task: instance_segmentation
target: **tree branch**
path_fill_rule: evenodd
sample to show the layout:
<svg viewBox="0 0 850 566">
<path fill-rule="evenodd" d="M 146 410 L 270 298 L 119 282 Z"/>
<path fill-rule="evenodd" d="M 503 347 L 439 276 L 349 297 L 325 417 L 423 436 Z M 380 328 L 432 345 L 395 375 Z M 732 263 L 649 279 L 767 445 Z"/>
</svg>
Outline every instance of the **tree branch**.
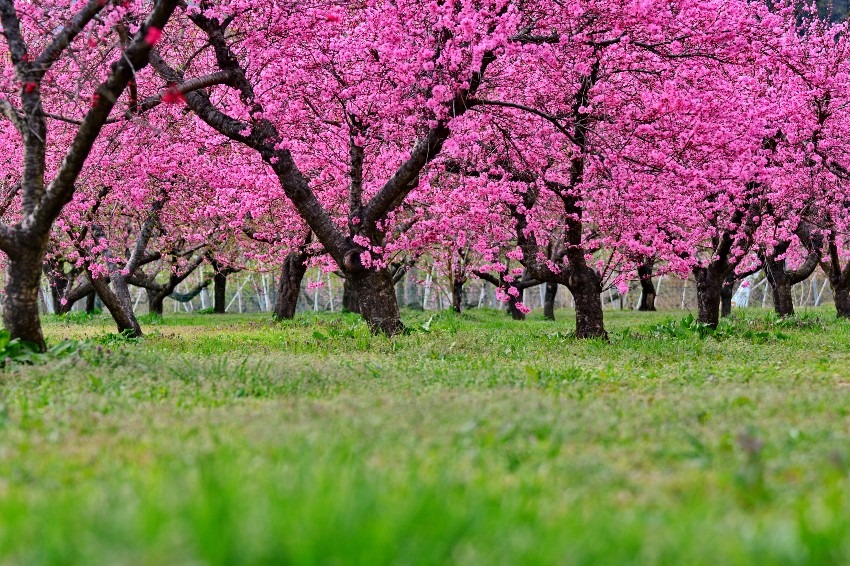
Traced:
<svg viewBox="0 0 850 566">
<path fill-rule="evenodd" d="M 144 23 L 139 29 L 131 43 L 123 50 L 119 59 L 113 63 L 110 75 L 97 89 L 92 107 L 85 117 L 67 151 L 60 167 L 43 198 L 36 208 L 29 224 L 43 226 L 52 224 L 65 204 L 70 201 L 74 193 L 76 180 L 95 142 L 122 92 L 138 70 L 147 65 L 152 47 L 146 40 L 147 31 L 152 28 L 162 29 L 170 18 L 177 5 L 177 0 L 158 0 Z"/>
</svg>

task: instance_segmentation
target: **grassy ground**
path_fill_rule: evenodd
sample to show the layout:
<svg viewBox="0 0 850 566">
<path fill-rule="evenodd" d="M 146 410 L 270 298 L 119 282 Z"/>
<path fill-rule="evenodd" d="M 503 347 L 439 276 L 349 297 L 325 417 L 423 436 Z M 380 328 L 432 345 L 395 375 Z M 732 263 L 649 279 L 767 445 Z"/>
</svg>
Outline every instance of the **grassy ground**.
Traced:
<svg viewBox="0 0 850 566">
<path fill-rule="evenodd" d="M 713 337 L 681 321 L 685 314 L 606 313 L 612 342 L 578 342 L 570 336 L 570 312 L 559 313 L 560 322 L 507 320 L 502 313 L 482 311 L 463 315 L 410 313 L 405 318 L 413 333 L 393 340 L 370 336 L 356 316 L 309 316 L 283 325 L 250 316 L 176 316 L 146 326 L 147 338 L 135 343 L 114 336 L 108 319 L 46 322 L 49 341 L 84 337 L 99 345 L 66 359 L 0 371 L 0 564 L 554 564 L 803 564 L 850 563 L 850 323 L 838 322 L 828 308 L 780 323 L 757 311 L 744 312 Z"/>
</svg>

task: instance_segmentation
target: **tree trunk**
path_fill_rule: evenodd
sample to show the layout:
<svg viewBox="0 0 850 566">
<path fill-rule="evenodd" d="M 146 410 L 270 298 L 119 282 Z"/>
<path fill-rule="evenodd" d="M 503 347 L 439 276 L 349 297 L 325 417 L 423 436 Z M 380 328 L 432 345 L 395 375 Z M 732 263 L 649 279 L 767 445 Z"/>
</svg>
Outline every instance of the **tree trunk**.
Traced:
<svg viewBox="0 0 850 566">
<path fill-rule="evenodd" d="M 129 336 L 138 337 L 142 336 L 142 330 L 132 310 L 132 302 L 129 294 L 129 290 L 124 284 L 125 293 L 120 290 L 121 285 L 119 283 L 114 293 L 109 287 L 110 279 L 102 278 L 95 279 L 90 277 L 91 283 L 101 300 L 109 311 L 120 333 L 125 333 Z"/>
<path fill-rule="evenodd" d="M 357 314 L 361 314 L 359 301 L 357 293 L 350 281 L 346 278 L 343 284 L 343 289 L 342 308 L 343 312 L 349 312 Z"/>
<path fill-rule="evenodd" d="M 638 310 L 646 312 L 651 311 L 656 311 L 655 301 L 656 299 L 656 290 L 652 278 L 652 270 L 653 266 L 652 262 L 645 262 L 639 266 L 637 271 L 642 291 L 641 299 Z"/>
<path fill-rule="evenodd" d="M 463 306 L 463 292 L 465 280 L 461 279 L 454 279 L 452 287 L 452 309 L 457 313 L 461 313 Z"/>
<path fill-rule="evenodd" d="M 115 320 L 119 328 L 119 332 L 124 332 L 133 337 L 142 337 L 142 330 L 136 318 L 133 308 L 133 301 L 128 286 L 124 277 L 119 270 L 115 270 L 110 275 L 110 280 L 122 312 L 120 319 L 116 318 Z M 110 312 L 114 315 L 113 310 L 110 308 Z"/>
<path fill-rule="evenodd" d="M 778 316 L 784 318 L 789 317 L 794 315 L 794 308 L 792 296 L 792 283 L 785 273 L 783 269 L 772 269 L 767 271 L 768 284 L 770 284 L 773 297 L 774 309 Z"/>
<path fill-rule="evenodd" d="M 279 279 L 274 317 L 281 320 L 290 320 L 294 318 L 296 311 L 303 278 L 307 271 L 306 256 L 300 252 L 290 252 L 285 258 Z"/>
<path fill-rule="evenodd" d="M 721 317 L 729 317 L 732 313 L 732 299 L 734 295 L 734 284 L 735 280 L 733 276 L 728 276 L 724 282 L 721 288 L 720 294 L 721 298 Z"/>
<path fill-rule="evenodd" d="M 54 310 L 56 314 L 64 315 L 69 313 L 72 311 L 75 301 L 68 300 L 62 305 L 61 298 L 54 296 L 53 301 L 54 306 Z"/>
<path fill-rule="evenodd" d="M 69 289 L 72 280 L 69 280 L 69 284 L 62 293 L 61 297 L 59 300 L 59 310 L 56 312 L 63 315 L 69 313 L 77 302 L 86 298 L 93 294 L 93 288 L 86 278 L 83 282 L 74 287 Z M 64 298 L 64 304 L 61 303 Z"/>
<path fill-rule="evenodd" d="M 62 305 L 62 299 L 70 282 L 68 278 L 61 273 L 58 274 L 52 271 L 51 267 L 45 264 L 44 272 L 49 284 L 49 288 L 51 296 L 52 309 L 55 314 L 64 314 L 71 310 L 72 304 Z"/>
<path fill-rule="evenodd" d="M 588 338 L 602 338 L 607 339 L 608 335 L 604 327 L 604 319 L 601 296 L 602 288 L 600 276 L 591 267 L 585 267 L 570 274 L 569 281 L 569 288 L 575 301 L 576 311 L 576 336 L 583 339 Z"/>
<path fill-rule="evenodd" d="M 513 320 L 524 321 L 526 317 L 525 313 L 524 313 L 518 309 L 517 304 L 523 302 L 524 296 L 524 289 L 522 288 L 516 287 L 518 291 L 518 295 L 515 297 L 509 294 L 508 295 L 507 308 L 506 312 L 511 316 Z"/>
<path fill-rule="evenodd" d="M 227 274 L 217 271 L 214 274 L 214 313 L 219 314 L 224 314 L 226 307 L 226 296 Z"/>
<path fill-rule="evenodd" d="M 148 304 L 148 313 L 160 317 L 162 317 L 164 313 L 164 303 L 165 295 L 154 290 L 146 289 Z"/>
<path fill-rule="evenodd" d="M 405 331 L 401 320 L 392 277 L 387 268 L 376 271 L 371 270 L 354 272 L 347 274 L 346 282 L 350 282 L 352 288 L 357 295 L 360 313 L 366 321 L 373 333 L 383 333 L 388 336 L 393 336 Z"/>
<path fill-rule="evenodd" d="M 698 322 L 707 325 L 712 328 L 717 328 L 719 323 L 719 319 L 721 296 L 721 290 L 723 283 L 723 279 L 717 271 L 710 267 L 694 267 L 693 272 L 696 280 L 698 309 Z"/>
<path fill-rule="evenodd" d="M 71 312 L 76 301 L 66 300 L 64 304 L 62 302 L 62 296 L 60 295 L 51 287 L 51 292 L 54 309 L 55 314 L 65 315 Z"/>
<path fill-rule="evenodd" d="M 776 313 L 782 318 L 794 316 L 794 308 L 792 294 L 792 287 L 791 283 L 787 281 L 783 281 L 776 286 L 773 290 L 774 308 Z"/>
<path fill-rule="evenodd" d="M 553 282 L 547 282 L 546 284 L 544 298 L 544 319 L 555 321 L 555 302 L 558 291 L 558 284 Z"/>
<path fill-rule="evenodd" d="M 42 273 L 42 252 L 28 250 L 15 257 L 9 257 L 6 272 L 5 294 L 3 318 L 4 326 L 10 332 L 12 340 L 17 338 L 34 344 L 42 351 L 47 350 L 40 323 L 38 304 L 40 281 Z"/>
<path fill-rule="evenodd" d="M 850 318 L 850 286 L 832 285 L 832 289 L 838 318 Z"/>
<path fill-rule="evenodd" d="M 774 310 L 778 316 L 783 318 L 793 316 L 794 314 L 794 308 L 792 296 L 792 288 L 795 281 L 786 269 L 786 262 L 784 260 L 777 260 L 773 257 L 764 255 L 763 260 L 764 272 L 771 289 L 773 297 Z M 787 247 L 780 250 L 781 251 L 787 249 Z"/>
<path fill-rule="evenodd" d="M 96 300 L 97 296 L 96 292 L 92 292 L 87 295 L 86 300 L 86 304 L 85 309 L 87 314 L 94 314 L 96 307 Z"/>
</svg>

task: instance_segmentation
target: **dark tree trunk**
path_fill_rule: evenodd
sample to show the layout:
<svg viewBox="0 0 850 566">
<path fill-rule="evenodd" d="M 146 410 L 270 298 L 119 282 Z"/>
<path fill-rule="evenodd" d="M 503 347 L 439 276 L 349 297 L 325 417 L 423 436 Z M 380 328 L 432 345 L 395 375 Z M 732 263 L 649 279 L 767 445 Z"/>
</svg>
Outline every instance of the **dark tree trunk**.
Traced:
<svg viewBox="0 0 850 566">
<path fill-rule="evenodd" d="M 640 311 L 656 311 L 655 301 L 656 299 L 656 290 L 652 278 L 653 263 L 648 261 L 643 263 L 639 266 L 637 271 L 642 291 L 641 299 L 638 309 Z"/>
<path fill-rule="evenodd" d="M 162 317 L 164 313 L 164 300 L 166 296 L 159 292 L 154 290 L 146 289 L 148 304 L 148 313 L 160 317 Z"/>
<path fill-rule="evenodd" d="M 719 323 L 719 319 L 721 296 L 721 290 L 723 283 L 723 278 L 716 270 L 711 267 L 696 267 L 693 271 L 695 277 L 697 290 L 698 312 L 698 322 L 707 325 L 712 328 L 717 328 Z"/>
<path fill-rule="evenodd" d="M 302 252 L 291 252 L 285 257 L 279 280 L 274 317 L 281 320 L 292 320 L 295 315 L 303 278 L 307 270 L 306 257 Z"/>
<path fill-rule="evenodd" d="M 120 271 L 114 270 L 110 277 L 115 296 L 118 300 L 118 304 L 122 313 L 121 317 L 116 318 L 113 309 L 109 309 L 118 324 L 119 332 L 124 332 L 133 337 L 142 337 L 142 330 L 136 318 L 133 308 L 133 303 L 129 288 L 123 276 Z M 105 297 L 101 295 L 101 299 L 105 301 Z"/>
<path fill-rule="evenodd" d="M 56 297 L 55 294 L 53 298 L 54 310 L 56 314 L 65 315 L 72 311 L 74 305 L 76 301 L 66 300 L 65 304 L 62 304 L 61 297 Z"/>
<path fill-rule="evenodd" d="M 843 318 L 850 318 L 850 286 L 842 286 L 832 286 L 834 301 L 838 317 Z"/>
<path fill-rule="evenodd" d="M 387 268 L 376 271 L 371 270 L 348 273 L 346 281 L 350 283 L 357 296 L 361 314 L 374 334 L 383 333 L 388 336 L 393 336 L 405 331 L 401 320 L 392 277 Z"/>
<path fill-rule="evenodd" d="M 601 296 L 602 286 L 600 276 L 592 269 L 586 266 L 580 269 L 576 269 L 569 277 L 569 288 L 575 301 L 576 309 L 576 336 L 583 339 L 588 338 L 603 338 L 607 339 L 608 335 L 604 327 L 604 320 Z"/>
<path fill-rule="evenodd" d="M 65 314 L 69 313 L 77 302 L 88 297 L 93 294 L 93 288 L 90 283 L 86 280 L 75 287 L 71 289 L 65 289 L 59 301 L 59 307 L 58 314 Z M 64 304 L 62 304 L 62 298 L 64 298 Z M 69 286 L 71 282 L 69 278 Z"/>
<path fill-rule="evenodd" d="M 3 316 L 4 327 L 10 332 L 12 339 L 17 338 L 35 344 L 40 350 L 44 351 L 46 346 L 40 324 L 38 302 L 43 252 L 29 250 L 8 258 L 6 275 L 4 309 Z"/>
<path fill-rule="evenodd" d="M 764 272 L 771 289 L 773 297 L 774 310 L 778 316 L 783 318 L 793 316 L 794 312 L 792 293 L 792 288 L 795 282 L 801 281 L 808 277 L 813 271 L 816 264 L 813 260 L 808 262 L 810 269 L 805 265 L 797 271 L 789 271 L 786 267 L 785 259 L 778 260 L 771 256 L 764 254 L 762 260 L 764 267 Z M 784 253 L 788 246 L 782 246 L 774 254 Z"/>
<path fill-rule="evenodd" d="M 792 288 L 794 284 L 804 281 L 811 275 L 821 262 L 823 239 L 821 234 L 812 234 L 812 226 L 805 222 L 801 222 L 797 232 L 798 236 L 803 244 L 808 248 L 808 255 L 805 262 L 794 270 L 789 269 L 784 257 L 790 245 L 789 241 L 779 242 L 770 254 L 763 251 L 759 253 L 767 280 L 772 290 L 775 313 L 782 318 L 795 315 L 792 294 Z M 836 281 L 828 271 L 829 281 L 840 283 L 841 276 Z M 835 266 L 836 274 L 841 272 L 840 266 Z M 831 255 L 827 266 L 832 262 L 832 258 L 837 257 Z"/>
<path fill-rule="evenodd" d="M 792 282 L 785 272 L 784 268 L 782 269 L 765 269 L 766 273 L 773 297 L 774 309 L 777 315 L 782 318 L 789 317 L 794 315 L 794 308 L 792 296 Z"/>
<path fill-rule="evenodd" d="M 51 287 L 51 293 L 54 312 L 56 314 L 63 315 L 71 312 L 76 301 L 66 299 L 63 305 L 62 300 L 62 295 L 55 290 Z"/>
<path fill-rule="evenodd" d="M 62 273 L 55 270 L 53 265 L 46 263 L 44 266 L 44 272 L 49 284 L 49 288 L 51 296 L 52 309 L 55 314 L 63 314 L 69 311 L 73 305 L 62 304 L 62 299 L 70 283 L 69 278 Z M 67 311 L 65 308 L 67 305 Z"/>
<path fill-rule="evenodd" d="M 357 293 L 350 281 L 346 278 L 343 284 L 343 289 L 342 308 L 343 312 L 349 312 L 357 314 L 361 314 L 359 301 Z"/>
<path fill-rule="evenodd" d="M 465 280 L 461 279 L 456 279 L 453 281 L 452 292 L 452 309 L 457 313 L 461 313 L 463 306 L 463 292 Z"/>
<path fill-rule="evenodd" d="M 729 317 L 732 313 L 732 302 L 735 278 L 729 275 L 724 282 L 720 292 L 721 300 L 721 317 Z"/>
<path fill-rule="evenodd" d="M 110 280 L 105 278 L 89 279 L 96 292 L 110 313 L 117 326 L 119 332 L 135 337 L 139 337 L 143 334 L 141 328 L 132 310 L 132 305 L 128 288 L 126 294 L 122 292 L 117 287 L 114 293 L 109 287 Z"/>
<path fill-rule="evenodd" d="M 102 278 L 94 279 L 91 275 L 91 270 L 87 271 L 87 278 L 100 298 L 109 310 L 120 332 L 124 333 L 130 336 L 139 337 L 143 334 L 133 311 L 133 303 L 128 284 L 126 275 L 113 260 L 108 247 L 101 253 L 108 267 L 109 274 L 108 278 Z M 103 227 L 95 223 L 91 228 L 92 235 L 97 243 L 102 243 L 105 238 Z"/>
<path fill-rule="evenodd" d="M 795 315 L 792 294 L 792 286 L 790 282 L 784 281 L 773 288 L 773 295 L 775 312 L 781 317 L 789 317 Z"/>
<path fill-rule="evenodd" d="M 511 316 L 513 320 L 522 321 L 526 320 L 526 315 L 516 306 L 524 301 L 524 288 L 516 287 L 518 294 L 515 298 L 513 295 L 508 294 L 507 308 L 506 312 Z"/>
<path fill-rule="evenodd" d="M 224 314 L 226 307 L 226 298 L 227 274 L 217 271 L 214 273 L 214 313 L 219 314 Z"/>
<path fill-rule="evenodd" d="M 544 298 L 544 318 L 548 320 L 555 320 L 555 302 L 558 291 L 558 284 L 553 282 L 547 282 L 546 284 Z"/>
<path fill-rule="evenodd" d="M 92 314 L 95 312 L 96 306 L 96 300 L 97 296 L 96 292 L 90 292 L 86 297 L 86 304 L 85 308 L 87 313 Z"/>
</svg>

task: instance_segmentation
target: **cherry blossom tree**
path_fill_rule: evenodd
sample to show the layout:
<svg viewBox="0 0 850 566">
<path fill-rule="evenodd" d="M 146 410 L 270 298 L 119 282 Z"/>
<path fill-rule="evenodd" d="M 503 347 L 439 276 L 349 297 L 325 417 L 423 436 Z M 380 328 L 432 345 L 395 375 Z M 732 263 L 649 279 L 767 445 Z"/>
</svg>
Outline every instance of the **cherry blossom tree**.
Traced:
<svg viewBox="0 0 850 566">
<path fill-rule="evenodd" d="M 252 10 L 240 3 L 200 3 L 187 9 L 184 16 L 195 26 L 193 45 L 163 46 L 153 58 L 154 65 L 166 82 L 179 83 L 196 72 L 214 71 L 228 75 L 228 88 L 214 94 L 198 91 L 185 94 L 189 108 L 214 132 L 254 150 L 278 179 L 280 186 L 359 296 L 361 312 L 373 330 L 393 335 L 402 329 L 390 273 L 382 257 L 389 228 L 388 219 L 418 185 L 420 175 L 437 156 L 452 133 L 454 123 L 467 114 L 468 102 L 488 80 L 488 71 L 499 56 L 535 39 L 535 18 L 523 13 L 520 3 L 486 0 L 456 3 L 370 0 L 342 6 L 331 3 L 266 2 Z M 200 52 L 187 61 L 184 53 Z"/>
<path fill-rule="evenodd" d="M 113 109 L 127 88 L 147 63 L 149 54 L 177 5 L 173 0 L 122 2 L 93 0 L 57 6 L 53 1 L 34 1 L 15 4 L 9 0 L 0 1 L 0 19 L 4 35 L 3 72 L 0 81 L 0 109 L 7 121 L 1 127 L 5 158 L 11 161 L 9 169 L 20 194 L 20 209 L 14 220 L 0 225 L 0 248 L 8 256 L 4 302 L 4 324 L 13 337 L 33 342 L 43 349 L 45 345 L 40 325 L 37 299 L 43 261 L 53 223 L 73 195 L 78 178 Z M 50 114 L 60 112 L 74 120 L 54 121 Z"/>
</svg>

